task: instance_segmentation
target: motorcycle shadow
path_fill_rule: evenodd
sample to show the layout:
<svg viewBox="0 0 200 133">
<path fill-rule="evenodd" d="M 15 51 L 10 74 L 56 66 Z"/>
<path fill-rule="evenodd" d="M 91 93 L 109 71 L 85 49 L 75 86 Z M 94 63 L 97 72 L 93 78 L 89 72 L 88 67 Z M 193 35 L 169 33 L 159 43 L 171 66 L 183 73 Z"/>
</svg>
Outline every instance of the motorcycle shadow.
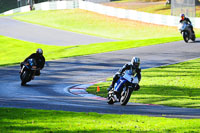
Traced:
<svg viewBox="0 0 200 133">
<path fill-rule="evenodd" d="M 197 41 L 192 42 L 194 41 L 188 42 L 191 43 L 200 43 L 200 40 L 195 40 Z"/>
<path fill-rule="evenodd" d="M 38 87 L 42 85 L 32 84 L 26 84 L 20 87 L 30 87 L 28 88 L 34 87 Z"/>
</svg>

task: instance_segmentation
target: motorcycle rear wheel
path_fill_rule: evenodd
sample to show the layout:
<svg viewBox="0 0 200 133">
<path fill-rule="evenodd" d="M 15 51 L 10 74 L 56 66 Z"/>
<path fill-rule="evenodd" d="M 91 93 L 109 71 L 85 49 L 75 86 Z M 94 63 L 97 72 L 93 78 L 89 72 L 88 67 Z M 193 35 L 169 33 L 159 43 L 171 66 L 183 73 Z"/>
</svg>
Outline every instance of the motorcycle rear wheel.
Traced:
<svg viewBox="0 0 200 133">
<path fill-rule="evenodd" d="M 195 42 L 196 38 L 195 34 L 194 34 L 191 39 L 194 43 Z"/>
</svg>

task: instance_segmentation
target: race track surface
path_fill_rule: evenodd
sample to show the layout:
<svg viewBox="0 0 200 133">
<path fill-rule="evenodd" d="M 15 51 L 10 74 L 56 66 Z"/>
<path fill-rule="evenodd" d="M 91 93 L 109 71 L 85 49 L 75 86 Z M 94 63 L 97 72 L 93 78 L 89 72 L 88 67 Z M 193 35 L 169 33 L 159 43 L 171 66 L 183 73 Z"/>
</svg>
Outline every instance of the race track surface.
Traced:
<svg viewBox="0 0 200 133">
<path fill-rule="evenodd" d="M 181 108 L 161 106 L 132 103 L 128 103 L 127 106 L 122 106 L 118 104 L 109 105 L 105 102 L 107 101 L 90 99 L 69 93 L 68 89 L 79 84 L 85 84 L 100 81 L 111 76 L 121 67 L 126 63 L 130 61 L 133 56 L 137 56 L 141 58 L 141 66 L 143 69 L 163 65 L 171 64 L 199 57 L 200 45 L 200 41 L 193 43 L 189 43 L 187 44 L 182 41 L 176 42 L 144 47 L 130 49 L 117 51 L 98 54 L 62 59 L 63 60 L 48 61 L 40 77 L 35 77 L 35 80 L 29 82 L 27 86 L 20 86 L 19 70 L 19 66 L 4 67 L 0 67 L 0 106 L 1 107 L 33 108 L 36 109 L 61 110 L 69 111 L 86 112 L 108 113 L 125 114 L 136 114 L 154 116 L 176 117 L 181 118 L 200 118 L 200 109 Z"/>
<path fill-rule="evenodd" d="M 3 17 L 1 18 L 0 19 L 0 35 L 2 35 L 14 38 L 31 42 L 34 42 L 42 44 L 53 45 L 67 46 L 68 45 L 82 45 L 94 43 L 98 43 L 116 41 L 113 39 L 108 39 L 82 34 L 66 31 L 52 28 L 28 23 L 15 20 L 10 17 Z"/>
</svg>

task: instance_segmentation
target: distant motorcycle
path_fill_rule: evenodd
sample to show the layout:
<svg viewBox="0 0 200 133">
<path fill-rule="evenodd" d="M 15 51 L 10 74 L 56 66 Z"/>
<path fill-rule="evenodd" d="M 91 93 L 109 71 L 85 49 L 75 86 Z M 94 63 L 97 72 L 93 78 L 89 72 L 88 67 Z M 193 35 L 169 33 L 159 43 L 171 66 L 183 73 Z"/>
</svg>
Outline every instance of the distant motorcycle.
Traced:
<svg viewBox="0 0 200 133">
<path fill-rule="evenodd" d="M 187 44 L 190 39 L 194 42 L 196 38 L 195 35 L 195 33 L 192 33 L 191 26 L 185 22 L 181 23 L 180 23 L 178 27 L 179 30 L 182 35 L 185 42 L 186 42 Z"/>
<path fill-rule="evenodd" d="M 23 63 L 23 65 L 21 69 L 20 75 L 21 83 L 22 87 L 24 84 L 25 86 L 27 82 L 31 81 L 31 80 L 35 75 L 35 73 L 37 70 L 41 70 L 39 69 L 37 69 L 37 64 L 35 60 L 36 59 L 30 58 L 32 59 L 28 59 L 27 62 Z"/>
<path fill-rule="evenodd" d="M 114 104 L 116 102 L 120 102 L 121 105 L 126 105 L 128 102 L 132 93 L 135 89 L 139 82 L 138 77 L 134 77 L 129 75 L 125 73 L 124 75 L 120 77 L 118 81 L 115 83 L 114 88 L 113 88 L 108 92 L 108 96 L 107 99 L 108 99 L 107 103 L 110 104 Z"/>
</svg>

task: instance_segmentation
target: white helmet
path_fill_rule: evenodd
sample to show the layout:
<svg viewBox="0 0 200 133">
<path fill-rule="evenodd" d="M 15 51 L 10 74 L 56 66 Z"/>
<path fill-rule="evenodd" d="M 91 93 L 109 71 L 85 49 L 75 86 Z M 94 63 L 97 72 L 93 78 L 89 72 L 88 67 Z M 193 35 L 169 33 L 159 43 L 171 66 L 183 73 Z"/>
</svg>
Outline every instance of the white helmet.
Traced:
<svg viewBox="0 0 200 133">
<path fill-rule="evenodd" d="M 41 54 L 43 54 L 43 50 L 40 48 L 39 47 L 36 51 L 36 53 L 43 55 Z"/>
<path fill-rule="evenodd" d="M 136 67 L 139 68 L 140 64 L 140 58 L 136 57 L 133 57 L 131 61 L 131 64 Z"/>
</svg>

